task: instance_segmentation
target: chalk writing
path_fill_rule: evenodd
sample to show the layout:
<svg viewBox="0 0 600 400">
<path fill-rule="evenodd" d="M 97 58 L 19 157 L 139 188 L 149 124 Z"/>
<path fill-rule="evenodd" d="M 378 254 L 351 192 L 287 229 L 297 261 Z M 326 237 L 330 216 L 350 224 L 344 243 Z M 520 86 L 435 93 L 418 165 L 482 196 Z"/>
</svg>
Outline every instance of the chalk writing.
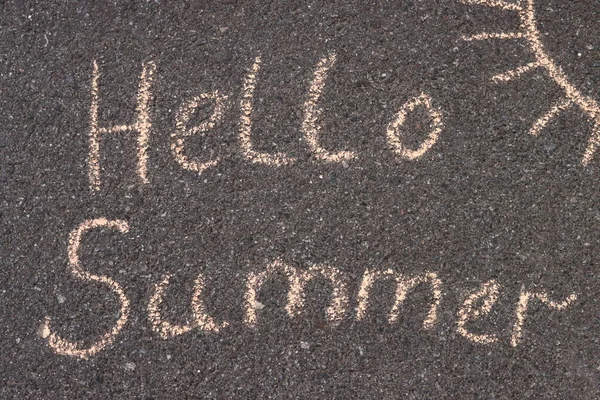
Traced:
<svg viewBox="0 0 600 400">
<path fill-rule="evenodd" d="M 254 163 L 258 163 L 273 166 L 280 166 L 294 163 L 295 159 L 282 153 L 270 154 L 257 152 L 254 148 L 251 140 L 252 118 L 252 114 L 254 93 L 256 85 L 257 75 L 260 69 L 261 61 L 260 56 L 257 56 L 252 66 L 244 80 L 243 87 L 243 96 L 240 105 L 241 110 L 240 125 L 240 132 L 239 136 L 240 146 L 245 157 Z"/>
<path fill-rule="evenodd" d="M 441 113 L 432 106 L 430 97 L 423 92 L 421 95 L 406 102 L 400 109 L 396 115 L 395 119 L 390 123 L 387 129 L 387 137 L 389 145 L 399 157 L 410 160 L 414 160 L 421 157 L 436 143 L 443 128 Z M 428 136 L 418 148 L 414 150 L 408 149 L 401 141 L 401 129 L 409 113 L 414 111 L 419 106 L 423 106 L 429 114 L 432 120 L 432 129 Z"/>
<path fill-rule="evenodd" d="M 520 295 L 518 305 L 516 311 L 516 318 L 513 329 L 511 340 L 511 346 L 516 347 L 521 340 L 523 327 L 529 303 L 531 299 L 536 299 L 546 305 L 551 309 L 560 311 L 571 305 L 577 298 L 576 294 L 569 295 L 566 299 L 561 302 L 557 302 L 550 300 L 548 294 L 542 291 L 536 292 L 531 292 L 527 291 L 523 288 Z"/>
<path fill-rule="evenodd" d="M 373 271 L 365 270 L 358 294 L 358 305 L 356 309 L 356 319 L 360 320 L 365 317 L 368 305 L 370 292 L 372 286 L 375 280 L 388 277 L 393 278 L 396 283 L 395 301 L 389 314 L 388 320 L 390 324 L 397 320 L 399 312 L 399 308 L 406 298 L 408 291 L 422 283 L 430 283 L 432 288 L 433 300 L 430 310 L 423 324 L 424 328 L 429 329 L 433 328 L 437 318 L 437 311 L 442 295 L 442 283 L 435 273 L 427 272 L 416 277 L 408 278 L 390 269 L 382 271 Z"/>
<path fill-rule="evenodd" d="M 136 116 L 133 123 L 103 127 L 98 126 L 99 90 L 100 74 L 98 64 L 94 61 L 92 70 L 88 167 L 89 184 L 93 192 L 101 189 L 100 146 L 101 134 L 137 131 L 137 174 L 142 184 L 148 184 L 148 165 L 149 134 L 152 127 L 150 112 L 151 89 L 157 67 L 155 61 L 143 62 L 137 97 Z M 389 146 L 401 159 L 412 160 L 420 158 L 436 143 L 443 128 L 442 115 L 440 111 L 432 106 L 432 98 L 423 92 L 421 95 L 409 100 L 402 106 L 388 126 L 386 133 Z M 228 96 L 216 90 L 211 92 L 202 93 L 183 103 L 177 112 L 175 118 L 175 127 L 171 133 L 171 151 L 177 163 L 184 169 L 201 174 L 217 165 L 223 158 L 217 157 L 211 160 L 201 161 L 189 158 L 185 151 L 185 139 L 199 134 L 203 135 L 214 128 L 223 119 Z M 301 123 L 300 130 L 310 150 L 318 161 L 332 163 L 352 160 L 358 158 L 358 153 L 351 151 L 332 152 L 321 147 L 319 140 L 322 129 L 318 121 L 323 111 L 318 105 L 324 89 L 328 72 L 337 59 L 333 52 L 318 61 L 308 91 L 306 99 L 302 106 L 304 115 Z M 244 78 L 240 103 L 239 131 L 238 140 L 242 156 L 252 163 L 278 167 L 294 164 L 297 159 L 280 152 L 272 154 L 256 150 L 252 140 L 253 112 L 254 94 L 261 65 L 261 57 L 257 56 Z M 402 142 L 401 137 L 407 133 L 403 129 L 406 117 L 418 107 L 423 107 L 431 119 L 431 130 L 426 138 L 416 150 L 408 149 Z M 212 115 L 194 127 L 187 126 L 197 108 L 206 101 L 214 103 Z"/>
<path fill-rule="evenodd" d="M 204 133 L 214 128 L 217 123 L 222 119 L 224 108 L 224 104 L 227 97 L 216 91 L 209 93 L 203 93 L 195 97 L 182 105 L 176 116 L 176 128 L 172 135 L 171 149 L 177 162 L 185 169 L 194 171 L 200 174 L 207 169 L 216 166 L 222 158 L 218 157 L 213 160 L 204 162 L 192 161 L 184 154 L 184 138 L 200 133 Z M 188 128 L 186 126 L 193 113 L 205 99 L 213 99 L 215 103 L 213 112 L 207 121 L 203 121 L 200 125 Z"/>
<path fill-rule="evenodd" d="M 496 334 L 475 334 L 466 329 L 467 322 L 476 320 L 480 317 L 489 313 L 494 305 L 498 300 L 499 286 L 493 279 L 481 285 L 481 288 L 468 296 L 461 307 L 458 312 L 457 331 L 463 336 L 474 342 L 482 344 L 487 344 L 494 343 L 498 340 Z M 476 308 L 476 301 L 482 300 L 484 301 Z"/>
<path fill-rule="evenodd" d="M 347 275 L 340 268 L 323 264 L 314 264 L 306 268 L 295 267 L 277 258 L 261 270 L 251 270 L 245 277 L 245 291 L 239 298 L 244 311 L 243 325 L 251 329 L 256 328 L 258 323 L 257 312 L 267 307 L 257 299 L 265 283 L 279 275 L 285 278 L 289 284 L 285 309 L 289 318 L 298 318 L 304 311 L 307 284 L 320 277 L 330 284 L 331 289 L 329 306 L 324 310 L 328 321 L 333 327 L 338 325 L 350 314 L 351 304 Z M 121 305 L 120 316 L 111 330 L 90 346 L 85 347 L 80 343 L 68 341 L 51 330 L 51 318 L 47 316 L 38 331 L 55 353 L 86 359 L 112 344 L 127 322 L 130 311 L 129 301 L 120 285 L 110 277 L 94 275 L 83 270 L 79 262 L 78 252 L 82 237 L 88 230 L 105 227 L 127 233 L 130 227 L 125 221 L 99 218 L 85 221 L 70 234 L 67 252 L 72 274 L 80 280 L 98 282 L 107 286 L 118 298 Z M 360 321 L 365 319 L 374 283 L 380 279 L 391 279 L 395 284 L 394 301 L 388 316 L 388 323 L 393 324 L 398 320 L 401 307 L 410 291 L 422 285 L 430 288 L 432 297 L 427 315 L 423 323 L 423 329 L 432 331 L 438 319 L 438 310 L 444 295 L 442 281 L 438 273 L 427 271 L 409 277 L 390 268 L 384 269 L 365 269 L 356 297 L 355 320 Z M 202 298 L 205 287 L 203 274 L 199 274 L 195 280 L 193 293 L 190 299 L 193 321 L 180 325 L 168 322 L 160 313 L 171 278 L 171 274 L 165 274 L 155 286 L 150 296 L 146 310 L 152 330 L 163 339 L 170 339 L 189 332 L 195 328 L 216 334 L 222 333 L 231 325 L 226 320 L 218 324 L 207 312 Z M 497 334 L 476 334 L 468 330 L 467 324 L 489 313 L 498 300 L 500 286 L 494 279 L 485 283 L 467 296 L 457 313 L 457 333 L 478 345 L 490 345 L 498 342 Z M 554 311 L 564 310 L 575 302 L 577 294 L 571 293 L 561 302 L 552 301 L 546 291 L 530 291 L 523 288 L 518 300 L 510 345 L 516 347 L 522 340 L 524 324 L 530 300 L 536 299 Z"/>
<path fill-rule="evenodd" d="M 194 319 L 194 324 L 178 325 L 174 325 L 162 319 L 159 308 L 163 301 L 165 291 L 168 286 L 170 279 L 170 275 L 166 274 L 162 279 L 155 287 L 154 293 L 151 297 L 147 307 L 148 317 L 155 332 L 165 339 L 183 334 L 197 327 L 203 330 L 218 333 L 220 329 L 227 327 L 230 323 L 224 322 L 220 324 L 216 324 L 211 316 L 206 313 L 204 303 L 201 298 L 204 287 L 204 279 L 202 274 L 198 275 L 194 286 L 194 290 L 191 301 Z"/>
<path fill-rule="evenodd" d="M 339 323 L 346 311 L 347 307 L 349 301 L 346 286 L 341 278 L 341 274 L 339 270 L 332 267 L 321 265 L 313 265 L 305 272 L 284 263 L 280 260 L 276 260 L 267 266 L 266 270 L 259 273 L 250 273 L 247 280 L 247 290 L 245 295 L 246 303 L 246 311 L 245 324 L 252 327 L 256 326 L 257 320 L 256 312 L 259 307 L 256 307 L 257 301 L 257 291 L 264 284 L 266 280 L 276 272 L 281 272 L 288 278 L 290 285 L 286 310 L 292 318 L 300 313 L 304 303 L 304 289 L 306 284 L 319 275 L 329 280 L 333 288 L 332 299 L 331 305 L 327 308 L 327 317 L 330 322 Z"/>
<path fill-rule="evenodd" d="M 318 133 L 321 129 L 317 120 L 322 111 L 318 106 L 318 101 L 320 98 L 324 88 L 328 70 L 332 67 L 336 60 L 336 55 L 333 53 L 320 60 L 315 70 L 313 79 L 310 86 L 308 98 L 304 104 L 304 119 L 302 125 L 302 130 L 311 150 L 316 158 L 329 162 L 338 162 L 355 158 L 356 153 L 348 151 L 343 151 L 335 153 L 331 153 L 320 146 Z"/>
<path fill-rule="evenodd" d="M 78 252 L 83 234 L 92 229 L 105 227 L 117 230 L 122 233 L 127 233 L 129 229 L 129 225 L 124 221 L 120 220 L 108 220 L 105 218 L 97 218 L 99 219 L 88 220 L 82 223 L 79 227 L 72 231 L 69 238 L 68 253 L 69 264 L 71 268 L 71 273 L 77 278 L 84 281 L 98 282 L 107 286 L 116 294 L 121 304 L 120 311 L 120 316 L 111 331 L 103 335 L 102 338 L 87 348 L 85 348 L 79 343 L 71 342 L 62 338 L 52 331 L 50 327 L 51 320 L 49 316 L 45 318 L 44 326 L 42 330 L 48 338 L 48 344 L 56 353 L 78 357 L 85 359 L 95 354 L 107 346 L 114 342 L 115 338 L 123 328 L 128 320 L 129 312 L 129 301 L 120 285 L 110 277 L 95 275 L 83 270 L 80 264 Z"/>
<path fill-rule="evenodd" d="M 88 171 L 91 189 L 95 191 L 100 190 L 101 183 L 100 174 L 100 134 L 133 131 L 138 131 L 137 142 L 137 173 L 142 183 L 145 184 L 149 183 L 147 175 L 147 154 L 149 134 L 151 128 L 150 111 L 149 103 L 151 98 L 151 94 L 150 90 L 156 69 L 156 64 L 151 61 L 143 64 L 138 91 L 135 122 L 131 124 L 121 125 L 117 125 L 110 127 L 98 127 L 98 120 L 99 94 L 99 87 L 98 83 L 100 75 L 98 65 L 94 60 L 91 89 L 92 95 L 92 101 L 90 109 L 90 125 L 89 142 Z"/>
<path fill-rule="evenodd" d="M 252 268 L 244 278 L 244 292 L 240 294 L 240 306 L 243 312 L 242 325 L 247 329 L 257 329 L 259 316 L 267 306 L 259 300 L 264 287 L 278 276 L 283 276 L 288 285 L 286 311 L 288 318 L 299 318 L 305 313 L 307 288 L 318 279 L 326 281 L 330 292 L 327 306 L 324 311 L 328 325 L 334 327 L 346 320 L 365 322 L 376 281 L 391 281 L 395 288 L 391 309 L 387 310 L 387 324 L 397 323 L 403 306 L 409 293 L 426 288 L 430 294 L 422 327 L 430 332 L 435 330 L 445 289 L 439 273 L 430 271 L 406 275 L 395 268 L 365 268 L 353 305 L 347 275 L 342 268 L 325 264 L 313 264 L 306 267 L 297 267 L 278 258 L 261 268 Z M 513 32 L 486 32 L 463 37 L 467 41 L 500 40 L 524 40 L 536 60 L 491 76 L 491 81 L 498 84 L 511 81 L 540 69 L 562 89 L 562 96 L 530 127 L 530 134 L 538 136 L 553 119 L 572 107 L 578 107 L 594 127 L 581 161 L 583 165 L 588 165 L 600 144 L 600 107 L 595 100 L 582 94 L 548 55 L 542 43 L 536 21 L 534 0 L 505 1 L 501 0 L 460 0 L 464 3 L 482 5 L 518 14 L 521 26 Z M 130 123 L 98 126 L 100 73 L 98 63 L 94 60 L 92 64 L 88 165 L 87 173 L 91 190 L 96 193 L 101 187 L 101 137 L 106 133 L 136 132 L 137 176 L 142 184 L 149 184 L 148 171 L 149 134 L 152 128 L 150 112 L 151 91 L 157 69 L 155 61 L 144 62 L 139 78 L 135 119 Z M 38 330 L 54 353 L 86 359 L 111 345 L 127 323 L 130 312 L 130 302 L 120 284 L 108 276 L 92 274 L 84 270 L 79 259 L 79 250 L 83 236 L 92 229 L 109 228 L 124 234 L 130 230 L 126 221 L 97 218 L 84 221 L 70 233 L 67 248 L 69 271 L 77 279 L 102 284 L 115 295 L 120 304 L 119 317 L 110 330 L 89 346 L 62 337 L 52 329 L 52 319 L 46 315 Z M 418 96 L 410 98 L 396 111 L 384 132 L 388 146 L 398 160 L 419 160 L 437 143 L 444 128 L 443 114 L 429 94 L 423 92 Z M 229 96 L 218 90 L 202 93 L 182 103 L 175 115 L 175 125 L 171 133 L 170 151 L 180 167 L 200 175 L 220 164 L 222 157 L 191 157 L 186 150 L 186 140 L 192 136 L 205 135 L 223 121 Z M 196 278 L 190 299 L 191 319 L 181 324 L 169 322 L 164 308 L 171 279 L 170 273 L 163 275 L 150 294 L 146 308 L 147 318 L 153 333 L 166 340 L 188 333 L 194 329 L 222 335 L 235 321 L 217 322 L 207 311 L 204 300 L 205 276 L 200 273 Z M 329 52 L 316 63 L 302 106 L 302 118 L 298 127 L 304 142 L 316 162 L 333 163 L 350 161 L 359 158 L 358 152 L 346 150 L 334 151 L 324 148 L 321 142 L 324 133 L 320 121 L 323 117 L 323 109 L 320 104 L 329 72 L 336 64 L 336 52 Z M 254 98 L 261 66 L 261 57 L 257 55 L 243 77 L 239 106 L 238 145 L 243 158 L 253 164 L 279 168 L 298 163 L 298 159 L 283 152 L 270 153 L 258 150 L 253 141 L 253 118 Z M 470 325 L 478 321 L 483 326 L 497 304 L 502 286 L 494 280 L 489 280 L 467 294 L 456 313 L 447 314 L 456 319 L 456 332 L 473 346 L 498 344 L 501 340 L 497 332 L 475 333 Z M 525 322 L 532 301 L 536 300 L 552 311 L 562 311 L 573 305 L 579 296 L 573 292 L 560 301 L 553 301 L 545 290 L 527 290 L 523 286 L 516 304 L 514 323 L 510 325 L 510 346 L 516 347 L 523 341 Z M 418 108 L 423 109 L 429 122 L 427 136 L 415 149 L 406 146 L 406 121 Z M 191 124 L 195 112 L 202 104 L 211 104 L 212 112 L 208 118 L 197 124 Z"/>
</svg>

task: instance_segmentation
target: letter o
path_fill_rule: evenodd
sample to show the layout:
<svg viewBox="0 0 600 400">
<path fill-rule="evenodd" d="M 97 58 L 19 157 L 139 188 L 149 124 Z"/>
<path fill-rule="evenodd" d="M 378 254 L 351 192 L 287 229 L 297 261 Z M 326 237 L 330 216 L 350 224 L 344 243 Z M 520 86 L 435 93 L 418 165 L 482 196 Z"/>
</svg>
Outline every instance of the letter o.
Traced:
<svg viewBox="0 0 600 400">
<path fill-rule="evenodd" d="M 395 154 L 404 159 L 413 160 L 420 158 L 436 143 L 443 128 L 442 116 L 440 111 L 432 107 L 431 103 L 431 99 L 426 93 L 422 93 L 418 96 L 411 99 L 404 104 L 397 113 L 394 120 L 389 124 L 386 132 L 388 143 Z M 417 149 L 413 150 L 408 148 L 402 143 L 401 138 L 402 134 L 401 129 L 404 124 L 409 113 L 413 112 L 418 106 L 422 106 L 427 110 L 432 120 L 432 129 L 427 137 Z"/>
</svg>

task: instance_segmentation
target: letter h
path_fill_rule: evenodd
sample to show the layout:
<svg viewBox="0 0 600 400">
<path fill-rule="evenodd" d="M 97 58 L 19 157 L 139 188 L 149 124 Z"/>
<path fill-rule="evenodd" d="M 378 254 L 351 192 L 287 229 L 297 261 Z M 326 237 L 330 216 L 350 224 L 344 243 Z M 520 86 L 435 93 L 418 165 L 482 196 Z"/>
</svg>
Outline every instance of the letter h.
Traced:
<svg viewBox="0 0 600 400">
<path fill-rule="evenodd" d="M 149 104 L 151 96 L 150 90 L 156 68 L 156 64 L 151 61 L 144 63 L 141 72 L 137 97 L 136 116 L 133 123 L 124 125 L 116 125 L 109 127 L 98 127 L 98 120 L 99 88 L 98 81 L 100 76 L 97 62 L 94 59 L 93 66 L 93 73 L 91 85 L 92 99 L 90 111 L 90 132 L 89 139 L 88 172 L 91 190 L 98 191 L 101 185 L 100 172 L 100 135 L 107 133 L 111 133 L 131 131 L 137 131 L 137 174 L 144 185 L 149 182 L 147 176 L 147 152 L 149 133 L 151 127 L 151 123 L 149 113 Z"/>
</svg>

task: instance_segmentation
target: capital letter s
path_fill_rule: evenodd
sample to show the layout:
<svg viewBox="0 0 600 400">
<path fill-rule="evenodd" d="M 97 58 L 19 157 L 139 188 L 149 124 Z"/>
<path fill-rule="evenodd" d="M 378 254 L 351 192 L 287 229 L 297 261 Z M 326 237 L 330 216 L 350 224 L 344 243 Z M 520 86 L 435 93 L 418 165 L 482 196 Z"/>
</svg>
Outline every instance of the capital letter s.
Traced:
<svg viewBox="0 0 600 400">
<path fill-rule="evenodd" d="M 100 339 L 87 348 L 83 348 L 82 343 L 71 342 L 62 338 L 50 330 L 50 317 L 46 316 L 45 321 L 41 330 L 43 337 L 48 338 L 48 345 L 58 354 L 73 356 L 85 359 L 95 354 L 114 342 L 115 338 L 123 328 L 127 321 L 129 313 L 129 301 L 120 285 L 110 277 L 92 274 L 83 270 L 80 264 L 79 259 L 78 252 L 83 234 L 90 230 L 102 227 L 106 227 L 117 230 L 122 233 L 127 233 L 129 229 L 129 225 L 124 220 L 108 220 L 105 218 L 99 218 L 85 221 L 70 233 L 68 247 L 68 255 L 71 271 L 75 277 L 84 281 L 91 281 L 101 283 L 109 287 L 119 299 L 121 305 L 120 312 L 120 316 L 111 330 L 103 335 Z"/>
</svg>

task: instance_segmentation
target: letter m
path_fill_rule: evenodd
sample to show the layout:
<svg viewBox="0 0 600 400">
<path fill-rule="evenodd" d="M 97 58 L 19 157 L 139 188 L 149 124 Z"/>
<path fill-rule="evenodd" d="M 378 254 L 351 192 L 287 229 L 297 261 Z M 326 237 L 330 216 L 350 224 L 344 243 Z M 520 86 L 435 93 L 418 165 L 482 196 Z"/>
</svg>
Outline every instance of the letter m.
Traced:
<svg viewBox="0 0 600 400">
<path fill-rule="evenodd" d="M 396 283 L 395 299 L 388 317 L 388 323 L 393 323 L 397 320 L 399 313 L 399 308 L 405 300 L 409 291 L 421 284 L 428 283 L 432 286 L 433 301 L 428 314 L 423 323 L 424 329 L 431 329 L 434 325 L 437 319 L 437 311 L 442 295 L 442 283 L 435 273 L 428 272 L 409 278 L 390 269 L 382 271 L 374 271 L 366 269 L 364 273 L 358 295 L 358 304 L 356 310 L 356 320 L 362 320 L 366 315 L 371 289 L 375 281 L 379 279 L 392 278 Z"/>
<path fill-rule="evenodd" d="M 283 273 L 288 280 L 289 286 L 286 310 L 290 317 L 295 317 L 301 313 L 305 302 L 305 287 L 312 280 L 320 276 L 328 280 L 332 287 L 332 300 L 326 311 L 328 321 L 336 324 L 340 322 L 346 312 L 349 301 L 346 286 L 339 270 L 333 267 L 318 264 L 311 266 L 307 271 L 287 265 L 278 259 L 267 266 L 266 270 L 256 273 L 250 273 L 247 282 L 247 289 L 245 295 L 246 310 L 245 321 L 247 326 L 255 327 L 257 322 L 257 310 L 263 307 L 257 300 L 257 294 L 264 283 L 277 272 Z"/>
</svg>

